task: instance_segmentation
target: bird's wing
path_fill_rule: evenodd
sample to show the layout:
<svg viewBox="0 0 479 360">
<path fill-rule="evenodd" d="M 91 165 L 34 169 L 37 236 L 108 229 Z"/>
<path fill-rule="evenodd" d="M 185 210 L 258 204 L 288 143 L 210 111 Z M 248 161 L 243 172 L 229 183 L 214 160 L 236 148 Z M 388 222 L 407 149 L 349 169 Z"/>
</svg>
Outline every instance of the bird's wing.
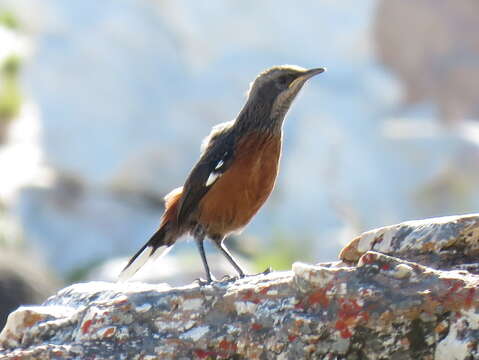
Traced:
<svg viewBox="0 0 479 360">
<path fill-rule="evenodd" d="M 178 223 L 183 223 L 191 213 L 195 210 L 203 196 L 205 195 L 217 180 L 229 167 L 234 157 L 234 136 L 230 130 L 232 123 L 225 123 L 215 127 L 203 143 L 202 148 L 203 152 L 198 162 L 191 171 L 183 187 L 183 195 L 178 208 Z"/>
</svg>

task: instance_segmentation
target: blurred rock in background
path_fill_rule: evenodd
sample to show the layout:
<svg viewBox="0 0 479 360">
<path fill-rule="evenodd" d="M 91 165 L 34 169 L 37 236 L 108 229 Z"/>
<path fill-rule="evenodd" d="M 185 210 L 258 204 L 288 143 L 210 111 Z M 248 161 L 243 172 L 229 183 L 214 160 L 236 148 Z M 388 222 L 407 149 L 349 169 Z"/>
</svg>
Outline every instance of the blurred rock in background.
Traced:
<svg viewBox="0 0 479 360">
<path fill-rule="evenodd" d="M 237 249 L 253 255 L 257 272 L 268 262 L 288 269 L 290 260 L 323 261 L 334 259 L 341 245 L 363 230 L 408 219 L 475 211 L 479 206 L 479 192 L 476 188 L 478 136 L 475 76 L 478 72 L 476 23 L 471 20 L 476 5 L 469 0 L 459 5 L 451 0 L 433 1 L 306 1 L 300 7 L 286 0 L 257 2 L 123 0 L 67 2 L 56 0 L 3 0 L 0 4 L 17 14 L 32 48 L 22 65 L 22 90 L 26 97 L 1 151 L 10 150 L 2 168 L 9 170 L 13 190 L 6 195 L 9 211 L 18 219 L 28 244 L 42 249 L 50 264 L 64 276 L 74 280 L 106 259 L 133 254 L 156 229 L 162 209 L 161 197 L 174 187 L 181 184 L 199 154 L 199 145 L 213 124 L 233 119 L 242 106 L 248 85 L 260 71 L 275 64 L 292 63 L 307 67 L 327 66 L 327 75 L 309 84 L 293 107 L 285 126 L 285 144 L 280 175 L 274 194 L 243 234 L 238 238 Z M 181 244 L 178 252 L 197 252 L 193 244 Z M 191 264 L 201 269 L 201 263 L 195 253 Z"/>
<path fill-rule="evenodd" d="M 25 102 L 20 85 L 20 76 L 23 59 L 28 53 L 29 43 L 16 16 L 0 7 L 0 172 L 0 329 L 2 329 L 10 312 L 22 305 L 40 303 L 60 288 L 62 284 L 52 272 L 43 264 L 44 247 L 39 244 L 38 248 L 29 241 L 25 239 L 23 229 L 18 220 L 11 212 L 16 203 L 16 196 L 21 186 L 38 184 L 42 178 L 39 163 L 40 151 L 32 136 L 38 129 L 35 125 L 34 106 Z"/>
<path fill-rule="evenodd" d="M 477 186 L 479 169 L 479 104 L 477 95 L 479 91 L 479 37 L 472 35 L 479 32 L 477 17 L 479 10 L 479 3 L 473 0 L 458 2 L 449 0 L 435 1 L 431 0 L 411 1 L 394 0 L 390 1 L 379 1 L 374 24 L 375 47 L 379 60 L 400 79 L 404 89 L 400 110 L 405 115 L 386 123 L 385 128 L 391 139 L 411 140 L 415 138 L 423 141 L 423 145 L 435 139 L 440 141 L 436 146 L 449 146 L 432 171 L 428 172 L 426 178 L 416 185 L 411 195 L 415 198 L 414 205 L 419 213 L 429 216 L 445 214 L 445 209 L 451 214 L 475 211 L 478 205 L 479 190 Z M 415 161 L 430 162 L 436 160 L 429 152 L 410 150 Z M 434 109 L 434 114 L 426 117 L 423 112 L 425 106 Z"/>
<path fill-rule="evenodd" d="M 374 34 L 377 53 L 382 63 L 400 79 L 404 87 L 404 99 L 407 105 L 425 101 L 434 103 L 437 107 L 441 119 L 448 122 L 461 121 L 465 119 L 477 119 L 479 115 L 479 104 L 477 95 L 479 91 L 479 37 L 474 35 L 479 33 L 479 23 L 477 19 L 479 12 L 479 3 L 474 0 L 466 0 L 459 2 L 448 0 L 423 0 L 419 1 L 403 0 L 380 0 L 378 4 Z"/>
<path fill-rule="evenodd" d="M 42 302 L 55 293 L 63 284 L 42 264 L 38 257 L 28 252 L 28 250 L 23 251 L 2 249 L 0 255 L 0 329 L 2 329 L 10 312 L 16 309 L 21 305 L 30 304 L 37 304 Z"/>
</svg>

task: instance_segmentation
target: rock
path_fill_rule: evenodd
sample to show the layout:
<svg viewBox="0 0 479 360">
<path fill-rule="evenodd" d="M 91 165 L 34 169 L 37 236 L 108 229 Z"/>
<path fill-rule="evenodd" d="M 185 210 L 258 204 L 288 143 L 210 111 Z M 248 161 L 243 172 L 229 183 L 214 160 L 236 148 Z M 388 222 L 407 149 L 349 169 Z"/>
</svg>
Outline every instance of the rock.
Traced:
<svg viewBox="0 0 479 360">
<path fill-rule="evenodd" d="M 313 265 L 296 262 L 290 271 L 225 280 L 206 286 L 195 284 L 177 288 L 162 284 L 92 282 L 73 285 L 64 289 L 40 306 L 22 307 L 10 315 L 6 326 L 0 335 L 0 359 L 57 359 L 299 359 L 478 359 L 479 313 L 478 275 L 462 270 L 439 270 L 433 266 L 443 263 L 428 255 L 431 248 L 419 255 L 423 244 L 432 244 L 440 256 L 449 257 L 456 267 L 460 261 L 445 250 L 463 244 L 462 251 L 466 254 L 473 253 L 476 244 L 462 238 L 477 224 L 477 215 L 410 222 L 376 230 L 353 241 L 356 251 L 343 251 L 342 256 L 351 255 L 346 261 Z M 383 242 L 381 250 L 391 252 L 391 256 L 367 249 L 373 246 L 376 233 L 392 240 L 387 248 Z M 425 260 L 428 266 L 395 257 L 410 256 Z"/>
<path fill-rule="evenodd" d="M 365 252 L 372 250 L 395 256 L 439 269 L 466 269 L 477 274 L 479 270 L 477 259 L 479 254 L 479 213 L 470 215 L 442 217 L 416 221 L 411 221 L 372 230 L 364 233 L 355 238 L 343 248 L 340 254 L 340 259 L 348 263 L 356 263 Z"/>
</svg>

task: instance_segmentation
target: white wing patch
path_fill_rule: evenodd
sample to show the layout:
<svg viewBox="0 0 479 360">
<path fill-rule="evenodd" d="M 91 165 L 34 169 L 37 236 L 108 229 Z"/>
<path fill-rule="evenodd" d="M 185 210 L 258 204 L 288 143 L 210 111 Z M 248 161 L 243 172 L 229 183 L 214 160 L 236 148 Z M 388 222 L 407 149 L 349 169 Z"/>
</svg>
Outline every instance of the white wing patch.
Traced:
<svg viewBox="0 0 479 360">
<path fill-rule="evenodd" d="M 217 172 L 212 172 L 209 176 L 206 182 L 206 187 L 208 187 L 212 185 L 222 174 Z"/>
<path fill-rule="evenodd" d="M 223 174 L 222 167 L 225 165 L 224 160 L 220 159 L 222 160 L 219 160 L 213 171 L 210 174 L 205 184 L 206 187 L 208 187 L 215 183 L 218 178 Z M 224 156 L 227 156 L 227 153 L 225 153 Z"/>
</svg>

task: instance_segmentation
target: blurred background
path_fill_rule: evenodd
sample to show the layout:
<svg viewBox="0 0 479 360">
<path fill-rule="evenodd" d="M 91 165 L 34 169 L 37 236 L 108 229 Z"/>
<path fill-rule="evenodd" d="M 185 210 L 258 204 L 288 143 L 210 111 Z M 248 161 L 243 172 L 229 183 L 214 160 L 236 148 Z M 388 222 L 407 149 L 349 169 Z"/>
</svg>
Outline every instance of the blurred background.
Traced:
<svg viewBox="0 0 479 360">
<path fill-rule="evenodd" d="M 479 2 L 446 0 L 306 1 L 244 1 L 240 2 L 177 0 L 93 0 L 71 1 L 0 0 L 0 307 L 12 309 L 14 304 L 38 302 L 68 282 L 114 279 L 125 262 L 155 230 L 163 209 L 162 196 L 182 183 L 198 156 L 200 143 L 212 125 L 234 118 L 243 104 L 249 83 L 264 69 L 277 64 L 295 64 L 305 67 L 327 66 L 328 72 L 310 81 L 292 107 L 285 125 L 284 150 L 279 178 L 273 195 L 245 231 L 227 243 L 253 273 L 271 265 L 275 270 L 289 269 L 293 261 L 319 262 L 335 260 L 342 245 L 362 231 L 411 219 L 475 212 L 479 205 L 479 38 Z M 194 244 L 181 241 L 167 257 L 141 271 L 135 279 L 185 284 L 204 274 Z M 215 258 L 219 255 L 211 248 L 207 249 L 217 278 L 233 269 Z"/>
</svg>

